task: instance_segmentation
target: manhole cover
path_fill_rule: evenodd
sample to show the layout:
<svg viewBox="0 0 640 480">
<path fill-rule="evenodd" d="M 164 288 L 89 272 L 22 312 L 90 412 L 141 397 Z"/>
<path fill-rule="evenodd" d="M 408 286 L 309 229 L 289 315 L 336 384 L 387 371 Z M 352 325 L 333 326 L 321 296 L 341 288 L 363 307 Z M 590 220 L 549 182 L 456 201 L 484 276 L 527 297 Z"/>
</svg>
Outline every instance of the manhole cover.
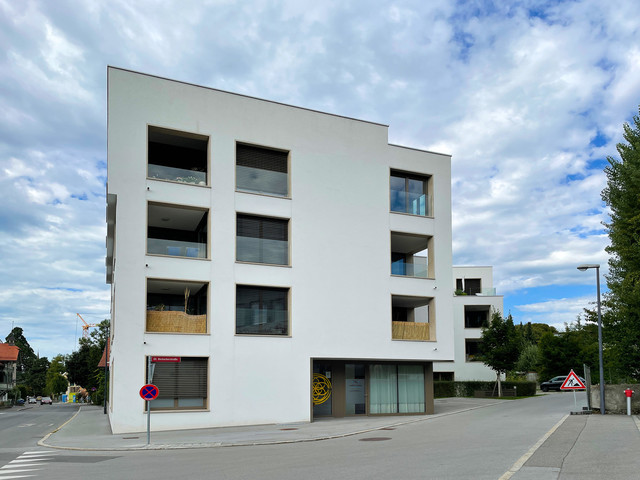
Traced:
<svg viewBox="0 0 640 480">
<path fill-rule="evenodd" d="M 283 431 L 287 431 L 298 430 L 298 428 L 282 428 L 279 430 Z"/>
<path fill-rule="evenodd" d="M 358 441 L 382 441 L 391 440 L 391 438 L 389 437 L 370 437 L 366 438 L 363 438 Z"/>
</svg>

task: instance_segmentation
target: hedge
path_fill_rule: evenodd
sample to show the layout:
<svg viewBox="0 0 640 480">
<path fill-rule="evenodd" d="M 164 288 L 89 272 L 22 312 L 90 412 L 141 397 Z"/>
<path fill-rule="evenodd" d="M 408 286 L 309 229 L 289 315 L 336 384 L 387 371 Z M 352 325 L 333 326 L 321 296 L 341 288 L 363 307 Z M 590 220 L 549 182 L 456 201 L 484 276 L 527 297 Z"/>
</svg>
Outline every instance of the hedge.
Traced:
<svg viewBox="0 0 640 480">
<path fill-rule="evenodd" d="M 497 387 L 495 381 L 434 381 L 434 394 L 435 398 L 455 397 L 473 397 L 476 390 L 496 390 L 497 396 Z M 502 381 L 502 388 L 512 389 L 516 386 L 518 396 L 534 396 L 536 393 L 536 382 L 520 381 Z"/>
</svg>

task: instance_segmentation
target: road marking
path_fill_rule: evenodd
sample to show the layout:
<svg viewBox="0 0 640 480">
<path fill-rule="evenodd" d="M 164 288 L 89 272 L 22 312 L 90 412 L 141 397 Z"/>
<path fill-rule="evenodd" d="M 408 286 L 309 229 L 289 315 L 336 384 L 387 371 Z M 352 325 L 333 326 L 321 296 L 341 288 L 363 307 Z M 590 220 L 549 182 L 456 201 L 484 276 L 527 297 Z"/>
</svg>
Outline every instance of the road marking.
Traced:
<svg viewBox="0 0 640 480">
<path fill-rule="evenodd" d="M 22 428 L 34 426 L 37 424 L 30 423 L 28 424 L 23 424 L 18 426 L 18 428 Z"/>
<path fill-rule="evenodd" d="M 0 480 L 6 480 L 31 477 L 36 476 L 26 472 L 36 472 L 41 470 L 46 466 L 46 462 L 52 459 L 57 453 L 41 451 L 31 451 L 29 452 L 25 452 L 4 466 L 0 467 Z"/>
<path fill-rule="evenodd" d="M 567 414 L 556 424 L 526 453 L 516 461 L 510 469 L 501 476 L 498 480 L 506 480 L 510 479 L 513 475 L 519 471 L 520 469 L 526 462 L 536 451 L 564 422 L 564 421 L 571 415 Z"/>
</svg>

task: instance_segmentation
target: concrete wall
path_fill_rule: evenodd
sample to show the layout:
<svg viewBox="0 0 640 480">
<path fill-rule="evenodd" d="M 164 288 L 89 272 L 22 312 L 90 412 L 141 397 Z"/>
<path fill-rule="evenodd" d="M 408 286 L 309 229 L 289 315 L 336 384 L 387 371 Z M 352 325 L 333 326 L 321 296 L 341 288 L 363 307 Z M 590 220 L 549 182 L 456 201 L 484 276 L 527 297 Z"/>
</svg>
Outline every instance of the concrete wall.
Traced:
<svg viewBox="0 0 640 480">
<path fill-rule="evenodd" d="M 627 414 L 627 401 L 624 392 L 628 388 L 635 392 L 632 397 L 631 406 L 631 410 L 632 414 L 636 415 L 640 414 L 640 384 L 625 384 L 609 385 L 605 384 L 605 409 L 606 413 Z M 591 386 L 591 402 L 593 410 L 600 411 L 600 388 L 598 384 Z"/>
<path fill-rule="evenodd" d="M 428 361 L 453 360 L 451 201 L 450 156 L 388 145 L 387 126 L 331 115 L 117 69 L 108 68 L 108 193 L 117 196 L 112 314 L 113 334 L 110 419 L 114 433 L 145 430 L 144 405 L 137 392 L 145 382 L 145 355 L 209 357 L 209 404 L 207 410 L 153 414 L 153 429 L 191 428 L 310 420 L 311 358 L 410 360 Z M 209 282 L 209 332 L 184 335 L 145 332 L 146 278 Z M 209 259 L 188 259 L 146 255 L 147 202 L 168 203 L 210 210 Z M 147 125 L 185 131 L 209 137 L 209 186 L 194 186 L 147 179 Z M 290 336 L 283 337 L 235 335 L 235 293 L 237 284 L 290 287 Z M 290 196 L 284 198 L 240 192 L 235 189 L 235 142 L 243 142 L 290 151 Z M 290 219 L 290 266 L 277 266 L 236 263 L 236 212 Z M 390 234 L 391 230 L 434 237 L 435 277 L 431 279 L 390 277 Z M 435 339 L 431 341 L 394 341 L 391 337 L 391 294 L 434 298 Z M 390 213 L 389 181 L 391 168 L 432 176 L 434 215 L 430 217 Z"/>
</svg>

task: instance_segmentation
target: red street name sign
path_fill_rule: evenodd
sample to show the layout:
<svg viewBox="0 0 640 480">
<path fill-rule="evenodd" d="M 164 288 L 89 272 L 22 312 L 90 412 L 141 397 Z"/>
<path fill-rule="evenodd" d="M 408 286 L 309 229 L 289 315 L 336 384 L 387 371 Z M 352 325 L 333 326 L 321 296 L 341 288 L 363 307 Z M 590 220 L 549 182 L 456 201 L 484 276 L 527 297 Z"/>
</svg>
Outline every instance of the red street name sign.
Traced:
<svg viewBox="0 0 640 480">
<path fill-rule="evenodd" d="M 180 363 L 181 361 L 181 357 L 168 357 L 152 356 L 151 358 L 151 362 L 154 363 Z"/>
</svg>

